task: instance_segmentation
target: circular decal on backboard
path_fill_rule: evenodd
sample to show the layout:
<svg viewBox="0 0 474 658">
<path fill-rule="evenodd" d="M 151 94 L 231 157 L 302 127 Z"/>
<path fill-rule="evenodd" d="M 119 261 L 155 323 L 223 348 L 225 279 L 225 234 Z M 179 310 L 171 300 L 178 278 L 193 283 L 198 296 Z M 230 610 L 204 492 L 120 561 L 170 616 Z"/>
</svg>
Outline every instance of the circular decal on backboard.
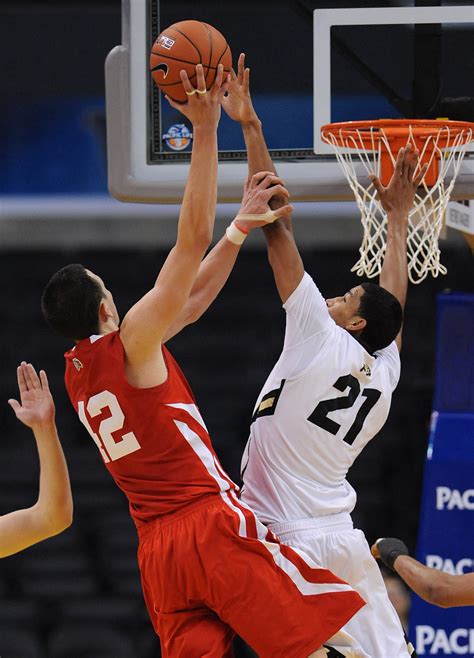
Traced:
<svg viewBox="0 0 474 658">
<path fill-rule="evenodd" d="M 192 133 L 184 123 L 174 124 L 163 134 L 162 138 L 167 146 L 174 151 L 181 151 L 187 148 L 191 144 L 193 136 Z"/>
</svg>

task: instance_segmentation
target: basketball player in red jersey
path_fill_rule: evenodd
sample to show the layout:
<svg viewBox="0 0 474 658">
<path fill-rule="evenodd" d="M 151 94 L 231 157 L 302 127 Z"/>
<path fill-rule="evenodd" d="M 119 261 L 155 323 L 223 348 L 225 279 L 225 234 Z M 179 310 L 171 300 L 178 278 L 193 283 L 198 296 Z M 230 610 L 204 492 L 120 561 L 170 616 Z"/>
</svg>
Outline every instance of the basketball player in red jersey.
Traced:
<svg viewBox="0 0 474 658">
<path fill-rule="evenodd" d="M 229 657 L 235 631 L 264 658 L 321 656 L 318 650 L 364 603 L 350 586 L 286 546 L 281 546 L 236 495 L 237 488 L 220 466 L 188 383 L 164 343 L 204 312 L 222 287 L 237 257 L 242 234 L 290 212 L 291 205 L 272 213 L 267 202 L 276 194 L 288 196 L 276 175 L 259 174 L 247 182 L 239 215 L 210 254 L 203 260 L 212 237 L 217 187 L 217 129 L 223 97 L 227 89 L 221 65 L 213 88 L 206 90 L 202 65 L 197 67 L 197 90 L 182 71 L 182 80 L 190 101 L 185 106 L 171 103 L 193 123 L 193 153 L 178 224 L 177 240 L 161 270 L 153 288 L 129 310 L 121 324 L 113 299 L 102 280 L 81 265 L 68 265 L 53 276 L 43 294 L 42 305 L 45 318 L 54 329 L 76 343 L 66 356 L 66 387 L 75 409 L 97 446 L 110 473 L 126 495 L 139 533 L 139 563 L 145 600 L 165 658 Z"/>
</svg>

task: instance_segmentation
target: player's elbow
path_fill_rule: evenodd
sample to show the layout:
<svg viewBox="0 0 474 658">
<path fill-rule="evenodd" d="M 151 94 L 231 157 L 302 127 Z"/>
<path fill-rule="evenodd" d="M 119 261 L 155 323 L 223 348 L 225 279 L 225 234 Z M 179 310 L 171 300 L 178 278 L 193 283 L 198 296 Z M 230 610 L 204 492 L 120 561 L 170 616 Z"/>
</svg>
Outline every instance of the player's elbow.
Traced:
<svg viewBox="0 0 474 658">
<path fill-rule="evenodd" d="M 214 223 L 210 216 L 206 218 L 200 216 L 194 225 L 191 235 L 191 242 L 196 248 L 205 251 L 208 249 L 212 242 L 213 236 L 213 225 Z"/>
<path fill-rule="evenodd" d="M 50 510 L 46 511 L 38 510 L 39 518 L 40 533 L 43 539 L 46 539 L 57 535 L 64 531 L 72 525 L 73 519 L 73 507 L 72 502 L 66 502 Z"/>
<path fill-rule="evenodd" d="M 55 519 L 50 521 L 45 527 L 45 539 L 51 537 L 58 535 L 63 532 L 72 525 L 73 518 L 72 513 L 70 514 L 63 513 L 58 515 Z"/>
<path fill-rule="evenodd" d="M 426 598 L 428 602 L 439 607 L 446 608 L 451 607 L 450 590 L 449 585 L 445 582 L 438 581 L 439 582 L 432 582 L 428 588 L 427 596 Z"/>
<path fill-rule="evenodd" d="M 206 228 L 202 228 L 193 233 L 191 237 L 179 236 L 176 244 L 177 248 L 182 249 L 185 254 L 189 257 L 193 255 L 197 256 L 202 259 L 202 258 L 209 248 L 212 242 L 212 231 L 206 229 Z"/>
</svg>

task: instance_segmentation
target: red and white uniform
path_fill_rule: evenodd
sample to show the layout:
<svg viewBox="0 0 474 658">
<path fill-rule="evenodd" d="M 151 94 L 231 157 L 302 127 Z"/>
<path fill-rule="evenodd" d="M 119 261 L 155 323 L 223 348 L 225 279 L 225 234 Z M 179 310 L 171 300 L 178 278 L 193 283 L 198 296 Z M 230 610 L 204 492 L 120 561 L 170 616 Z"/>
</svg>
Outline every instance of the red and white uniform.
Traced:
<svg viewBox="0 0 474 658">
<path fill-rule="evenodd" d="M 160 637 L 164 658 L 188 658 L 196 656 L 219 658 L 232 655 L 231 642 L 235 630 L 263 657 L 305 658 L 338 631 L 363 605 L 363 600 L 351 587 L 328 571 L 320 568 L 300 552 L 279 544 L 271 533 L 236 496 L 237 487 L 224 472 L 213 450 L 208 433 L 185 377 L 167 349 L 162 347 L 169 377 L 162 385 L 139 390 L 127 382 L 124 367 L 124 351 L 119 331 L 83 340 L 66 354 L 66 386 L 74 407 L 98 447 L 107 468 L 129 500 L 131 514 L 138 528 L 140 543 L 138 556 L 144 594 L 150 616 Z M 352 642 L 343 633 L 335 637 L 333 644 L 343 648 Z M 363 652 L 346 655 L 364 656 Z"/>
<path fill-rule="evenodd" d="M 114 332 L 101 336 L 94 336 L 81 342 L 66 354 L 66 387 L 74 407 L 98 446 L 108 470 L 130 502 L 130 511 L 137 527 L 157 517 L 177 511 L 181 508 L 206 496 L 238 488 L 223 471 L 213 450 L 207 429 L 197 407 L 190 387 L 177 363 L 165 346 L 163 352 L 169 378 L 161 385 L 145 389 L 138 389 L 130 385 L 126 378 L 123 365 L 124 352 L 119 333 Z"/>
</svg>

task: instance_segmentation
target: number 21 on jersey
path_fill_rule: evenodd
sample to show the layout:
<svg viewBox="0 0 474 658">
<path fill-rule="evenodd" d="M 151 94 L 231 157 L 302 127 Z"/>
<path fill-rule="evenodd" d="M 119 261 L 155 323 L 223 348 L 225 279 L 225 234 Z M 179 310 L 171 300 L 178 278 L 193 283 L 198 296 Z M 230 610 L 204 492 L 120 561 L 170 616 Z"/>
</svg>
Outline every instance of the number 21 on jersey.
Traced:
<svg viewBox="0 0 474 658">
<path fill-rule="evenodd" d="M 308 420 L 331 434 L 336 435 L 341 427 L 341 425 L 333 420 L 328 415 L 330 412 L 338 410 L 351 409 L 360 395 L 366 398 L 358 411 L 354 421 L 342 439 L 351 446 L 362 429 L 365 420 L 371 410 L 381 396 L 381 392 L 376 389 L 370 388 L 361 389 L 358 381 L 353 375 L 349 374 L 339 378 L 332 386 L 341 392 L 345 392 L 348 388 L 350 392 L 346 395 L 320 401 L 314 410 L 308 418 Z"/>
<path fill-rule="evenodd" d="M 105 463 L 117 460 L 141 448 L 136 436 L 132 431 L 114 438 L 113 434 L 124 428 L 125 417 L 118 400 L 114 394 L 108 391 L 103 391 L 90 398 L 86 405 L 83 400 L 78 402 L 78 412 L 79 418 L 96 444 Z M 104 409 L 109 409 L 110 416 L 101 421 L 97 433 L 94 432 L 89 422 L 87 415 L 93 418 L 101 414 Z"/>
</svg>

